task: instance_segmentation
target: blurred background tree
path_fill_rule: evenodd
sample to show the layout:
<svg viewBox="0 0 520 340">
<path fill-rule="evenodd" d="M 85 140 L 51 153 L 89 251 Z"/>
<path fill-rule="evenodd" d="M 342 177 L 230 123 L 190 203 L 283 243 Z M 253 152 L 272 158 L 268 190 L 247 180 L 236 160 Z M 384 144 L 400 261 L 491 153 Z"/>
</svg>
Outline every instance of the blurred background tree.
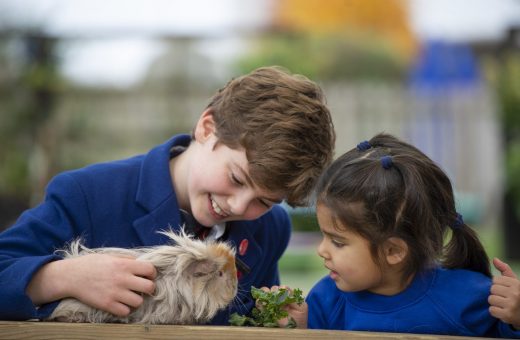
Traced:
<svg viewBox="0 0 520 340">
<path fill-rule="evenodd" d="M 494 84 L 497 92 L 497 96 L 501 114 L 501 123 L 505 160 L 503 205 L 504 209 L 504 238 L 506 257 L 513 259 L 520 260 L 520 248 L 517 244 L 520 240 L 520 48 L 519 44 L 520 28 L 511 28 L 499 48 L 492 54 L 493 58 L 491 64 Z"/>
<path fill-rule="evenodd" d="M 402 81 L 406 79 L 409 64 L 387 41 L 379 37 L 360 34 L 351 35 L 341 34 L 323 36 L 306 34 L 301 33 L 285 33 L 261 37 L 249 56 L 239 62 L 239 72 L 247 72 L 262 65 L 279 65 L 287 67 L 294 72 L 304 74 L 312 79 L 332 81 L 357 80 L 393 80 Z"/>
<path fill-rule="evenodd" d="M 50 174 L 54 173 L 60 167 L 56 164 L 55 143 L 56 137 L 59 133 L 50 123 L 54 110 L 61 81 L 57 66 L 58 61 L 55 53 L 56 41 L 37 31 L 14 32 L 9 40 L 1 40 L 0 62 L 4 70 L 0 83 L 2 104 L 0 126 L 0 197 L 0 226 L 11 221 L 24 209 L 37 202 L 40 198 Z M 11 49 L 7 50 L 9 44 Z"/>
</svg>

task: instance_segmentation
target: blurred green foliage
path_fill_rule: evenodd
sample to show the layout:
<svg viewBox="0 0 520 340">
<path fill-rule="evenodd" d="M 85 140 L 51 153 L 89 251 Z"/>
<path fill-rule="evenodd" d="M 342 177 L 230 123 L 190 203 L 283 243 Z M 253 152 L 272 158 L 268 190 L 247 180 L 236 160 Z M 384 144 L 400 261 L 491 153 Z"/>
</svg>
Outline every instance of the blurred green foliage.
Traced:
<svg viewBox="0 0 520 340">
<path fill-rule="evenodd" d="M 518 245 L 520 238 L 520 175 L 520 128 L 520 51 L 512 33 L 502 44 L 497 51 L 482 58 L 487 77 L 490 81 L 490 85 L 494 87 L 500 115 L 499 120 L 501 129 L 504 158 L 503 189 L 502 206 L 504 235 L 502 237 L 504 245 L 505 255 L 508 259 L 520 261 L 520 249 Z"/>
<path fill-rule="evenodd" d="M 26 32 L 10 39 L 0 39 L 0 99 L 2 103 L 0 110 L 0 230 L 5 227 L 23 210 L 29 206 L 34 190 L 35 179 L 38 175 L 35 162 L 42 164 L 50 164 L 47 159 L 42 159 L 45 155 L 45 149 L 49 147 L 52 137 L 48 135 L 47 125 L 52 115 L 57 93 L 62 85 L 58 69 L 58 61 L 55 55 L 56 41 L 36 32 Z M 35 149 L 40 150 L 39 159 L 34 154 Z"/>
<path fill-rule="evenodd" d="M 291 212 L 290 216 L 293 228 L 293 231 L 308 232 L 319 232 L 319 227 L 316 216 L 313 210 L 312 211 L 302 213 L 298 212 Z"/>
<path fill-rule="evenodd" d="M 399 53 L 392 48 L 388 41 L 366 33 L 359 33 L 355 35 L 326 35 L 292 34 L 287 33 L 259 38 L 255 43 L 250 53 L 243 57 L 238 63 L 239 73 L 249 72 L 255 68 L 268 65 L 278 65 L 288 68 L 291 72 L 303 74 L 311 79 L 335 81 L 348 79 L 353 80 L 402 80 L 407 75 L 408 61 L 401 57 Z"/>
<path fill-rule="evenodd" d="M 514 199 L 516 216 L 519 221 L 520 219 L 520 140 L 515 139 L 510 142 L 507 148 L 506 153 L 506 178 L 507 184 L 506 191 L 508 191 Z"/>
<path fill-rule="evenodd" d="M 323 260 L 316 254 L 316 249 L 312 248 L 308 248 L 304 251 L 299 252 L 287 251 L 281 259 L 279 263 L 280 268 L 284 271 L 293 271 L 303 273 L 309 271 L 321 271 L 323 268 Z"/>
<path fill-rule="evenodd" d="M 505 175 L 506 177 L 506 194 L 514 200 L 514 205 L 518 220 L 520 220 L 520 121 L 520 60 L 518 51 L 513 51 L 505 54 L 497 64 L 496 79 L 497 91 L 499 102 L 501 107 L 502 123 L 505 141 L 506 171 Z"/>
<path fill-rule="evenodd" d="M 0 126 L 0 179 L 1 177 L 0 191 L 11 195 L 28 196 L 29 180 L 30 152 L 43 136 L 38 135 L 42 128 L 52 115 L 55 95 L 61 86 L 61 82 L 58 71 L 57 59 L 54 57 L 55 41 L 46 37 L 35 34 L 29 34 L 18 40 L 21 52 L 16 58 L 6 56 L 10 54 L 8 41 L 0 41 L 0 65 L 3 70 L 0 76 L 4 81 L 0 86 L 2 90 L 1 95 L 2 104 Z"/>
</svg>

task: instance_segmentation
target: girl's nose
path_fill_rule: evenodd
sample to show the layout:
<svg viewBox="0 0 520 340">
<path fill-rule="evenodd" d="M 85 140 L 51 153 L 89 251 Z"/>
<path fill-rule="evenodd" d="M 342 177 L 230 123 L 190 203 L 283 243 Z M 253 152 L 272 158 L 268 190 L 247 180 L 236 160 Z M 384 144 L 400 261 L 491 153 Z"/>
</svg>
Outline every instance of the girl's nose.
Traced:
<svg viewBox="0 0 520 340">
<path fill-rule="evenodd" d="M 323 237 L 317 248 L 317 254 L 321 257 L 325 259 L 327 258 L 328 254 L 328 253 L 326 252 L 325 241 Z"/>
</svg>

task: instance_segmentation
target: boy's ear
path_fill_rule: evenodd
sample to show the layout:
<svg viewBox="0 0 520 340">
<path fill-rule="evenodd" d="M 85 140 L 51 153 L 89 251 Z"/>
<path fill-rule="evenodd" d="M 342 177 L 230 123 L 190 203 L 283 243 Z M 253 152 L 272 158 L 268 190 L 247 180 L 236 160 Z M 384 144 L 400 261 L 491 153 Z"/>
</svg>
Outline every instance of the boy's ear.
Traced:
<svg viewBox="0 0 520 340">
<path fill-rule="evenodd" d="M 197 123 L 195 127 L 194 136 L 197 141 L 202 142 L 208 139 L 215 131 L 215 124 L 212 111 L 209 107 L 202 114 Z"/>
<path fill-rule="evenodd" d="M 387 263 L 391 265 L 394 265 L 402 263 L 408 254 L 408 247 L 406 243 L 403 239 L 396 237 L 390 237 L 385 241 L 384 248 L 384 252 Z"/>
</svg>

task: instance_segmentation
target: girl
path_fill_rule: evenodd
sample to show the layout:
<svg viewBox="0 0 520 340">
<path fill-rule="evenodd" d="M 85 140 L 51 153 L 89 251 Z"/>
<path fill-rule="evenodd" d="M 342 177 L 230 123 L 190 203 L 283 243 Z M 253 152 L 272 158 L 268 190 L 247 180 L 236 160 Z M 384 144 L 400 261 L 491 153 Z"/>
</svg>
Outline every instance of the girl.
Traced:
<svg viewBox="0 0 520 340">
<path fill-rule="evenodd" d="M 520 314 L 516 303 L 516 320 L 501 314 L 500 300 L 511 302 L 514 298 L 501 293 L 512 287 L 493 288 L 489 300 L 495 309 L 492 313 L 502 321 L 491 315 L 488 300 L 492 283 L 488 258 L 476 234 L 456 212 L 452 186 L 446 174 L 430 159 L 416 148 L 387 134 L 379 134 L 338 158 L 321 176 L 317 185 L 317 216 L 323 238 L 317 250 L 331 274 L 315 284 L 303 306 L 291 305 L 288 311 L 299 325 L 311 328 L 408 333 L 420 333 L 474 336 L 520 337 Z M 497 262 L 496 266 L 504 269 L 508 265 Z"/>
</svg>

